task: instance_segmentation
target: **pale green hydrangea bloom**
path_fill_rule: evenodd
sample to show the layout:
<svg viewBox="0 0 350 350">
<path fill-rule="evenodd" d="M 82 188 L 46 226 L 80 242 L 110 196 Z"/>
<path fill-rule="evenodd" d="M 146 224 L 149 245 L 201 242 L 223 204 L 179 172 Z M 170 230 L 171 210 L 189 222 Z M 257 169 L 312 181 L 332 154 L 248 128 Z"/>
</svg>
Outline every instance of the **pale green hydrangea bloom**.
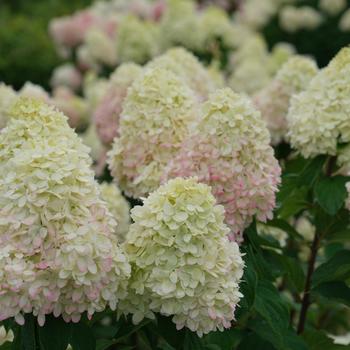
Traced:
<svg viewBox="0 0 350 350">
<path fill-rule="evenodd" d="M 12 317 L 20 324 L 24 323 L 23 313 L 33 313 L 41 326 L 45 321 L 45 315 L 53 313 L 57 318 L 60 314 L 67 321 L 79 321 L 82 313 L 86 312 L 90 318 L 94 312 L 103 311 L 108 305 L 114 310 L 120 298 L 125 297 L 130 268 L 127 258 L 117 244 L 117 237 L 113 234 L 116 223 L 101 199 L 98 185 L 95 181 L 87 148 L 68 125 L 66 117 L 54 108 L 36 100 L 22 99 L 14 106 L 9 123 L 0 134 L 0 247 L 0 285 L 2 286 L 0 302 L 0 321 Z"/>
<path fill-rule="evenodd" d="M 101 197 L 107 204 L 107 207 L 110 212 L 117 222 L 117 226 L 115 230 L 119 242 L 123 242 L 128 231 L 130 224 L 130 206 L 127 200 L 123 196 L 121 192 L 115 184 L 111 183 L 103 183 L 100 185 Z"/>
<path fill-rule="evenodd" d="M 275 145 L 286 139 L 286 135 L 288 130 L 286 117 L 288 112 L 290 101 L 293 95 L 306 89 L 312 78 L 317 74 L 318 70 L 316 63 L 313 59 L 297 55 L 295 55 L 288 60 L 281 68 L 273 80 L 263 89 L 253 96 L 254 105 L 261 111 L 262 116 L 266 123 L 271 135 L 271 142 Z"/>
<path fill-rule="evenodd" d="M 119 132 L 120 136 L 115 138 L 112 149 L 109 153 L 109 164 L 112 174 L 121 190 L 131 197 L 138 198 L 144 196 L 158 188 L 167 163 L 172 159 L 179 149 L 182 142 L 189 133 L 189 128 L 197 115 L 195 94 L 182 79 L 169 70 L 162 68 L 147 69 L 144 74 L 132 84 L 123 103 L 123 110 L 120 121 Z"/>
<path fill-rule="evenodd" d="M 177 76 L 182 78 L 188 85 L 198 96 L 199 100 L 206 100 L 211 92 L 215 91 L 217 87 L 215 83 L 212 79 L 208 71 L 195 56 L 184 48 L 179 47 L 170 49 L 164 54 L 152 60 L 146 67 L 151 68 L 165 68 L 176 74 Z"/>
<path fill-rule="evenodd" d="M 0 346 L 1 346 L 7 342 L 13 342 L 14 338 L 14 334 L 12 330 L 6 331 L 5 327 L 4 326 L 0 326 Z"/>
<path fill-rule="evenodd" d="M 142 20 L 132 15 L 125 16 L 118 26 L 118 34 L 116 38 L 117 42 L 117 53 L 119 62 L 124 63 L 129 61 L 142 64 L 146 62 L 159 53 L 159 34 L 160 36 L 159 28 L 156 24 L 149 21 Z"/>
<path fill-rule="evenodd" d="M 345 0 L 319 0 L 319 6 L 321 10 L 322 10 L 326 13 L 332 16 L 336 16 L 337 15 L 347 7 L 347 1 Z"/>
<path fill-rule="evenodd" d="M 178 330 L 186 327 L 200 335 L 230 327 L 238 303 L 242 295 L 239 291 L 239 285 L 243 272 L 244 263 L 237 243 L 228 241 L 227 236 L 229 229 L 224 223 L 224 208 L 216 203 L 209 186 L 197 182 L 196 178 L 176 178 L 163 185 L 144 200 L 143 206 L 137 206 L 132 211 L 133 223 L 130 228 L 125 245 L 132 267 L 132 277 L 129 284 L 128 297 L 120 305 L 119 312 L 132 313 L 134 322 L 138 323 L 145 317 L 152 317 L 153 311 L 171 317 Z"/>
<path fill-rule="evenodd" d="M 346 143 L 350 142 L 350 102 L 349 98 L 350 92 L 350 48 L 343 48 L 331 61 L 328 66 L 319 72 L 312 80 L 305 91 L 292 97 L 289 111 L 287 117 L 289 130 L 288 134 L 292 147 L 298 150 L 305 158 L 314 157 L 320 154 L 337 155 L 337 142 Z"/>
</svg>

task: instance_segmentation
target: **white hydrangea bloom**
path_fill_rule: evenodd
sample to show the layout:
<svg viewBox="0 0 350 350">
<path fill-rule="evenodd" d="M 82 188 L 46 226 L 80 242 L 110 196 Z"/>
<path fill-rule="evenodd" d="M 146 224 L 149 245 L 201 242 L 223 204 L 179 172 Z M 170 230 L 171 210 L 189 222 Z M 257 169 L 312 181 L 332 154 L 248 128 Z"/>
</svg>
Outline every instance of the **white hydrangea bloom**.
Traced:
<svg viewBox="0 0 350 350">
<path fill-rule="evenodd" d="M 79 135 L 82 139 L 84 144 L 90 148 L 90 153 L 89 153 L 92 159 L 96 162 L 101 158 L 105 151 L 104 147 L 101 142 L 99 138 L 94 124 L 91 124 L 85 132 Z"/>
<path fill-rule="evenodd" d="M 198 47 L 199 38 L 198 21 L 198 15 L 196 11 L 196 3 L 192 0 L 168 0 L 165 12 L 162 17 L 160 24 L 160 28 L 162 45 L 164 49 L 179 45 L 194 50 Z"/>
<path fill-rule="evenodd" d="M 0 132 L 0 213 L 0 321 L 12 317 L 20 324 L 24 323 L 23 313 L 32 313 L 37 317 L 40 325 L 45 323 L 45 315 L 53 313 L 57 318 L 60 314 L 67 321 L 78 322 L 82 313 L 86 312 L 90 318 L 94 312 L 103 311 L 108 304 L 114 310 L 120 298 L 125 297 L 130 268 L 127 258 L 118 246 L 116 237 L 113 233 L 116 223 L 99 196 L 99 187 L 95 181 L 87 148 L 68 125 L 66 117 L 52 107 L 35 100 L 24 99 L 19 101 L 14 108 L 8 125 Z"/>
<path fill-rule="evenodd" d="M 314 239 L 315 231 L 316 233 L 316 228 L 306 216 L 300 216 L 295 223 L 295 229 L 303 236 L 306 241 L 310 242 Z"/>
<path fill-rule="evenodd" d="M 336 155 L 338 142 L 345 143 L 350 142 L 350 103 L 349 99 L 350 91 L 350 48 L 343 48 L 331 61 L 326 68 L 322 70 L 314 77 L 305 91 L 292 97 L 287 118 L 289 130 L 288 134 L 292 147 L 296 149 L 306 158 L 313 157 L 321 154 Z"/>
<path fill-rule="evenodd" d="M 146 62 L 159 53 L 159 28 L 156 24 L 149 21 L 144 21 L 132 15 L 128 16 L 125 16 L 118 26 L 117 45 L 117 50 L 118 60 L 123 63 L 129 61 L 141 64 Z"/>
<path fill-rule="evenodd" d="M 346 32 L 350 31 L 350 9 L 349 9 L 345 11 L 340 20 L 338 25 L 340 30 L 344 32 Z"/>
<path fill-rule="evenodd" d="M 319 8 L 326 13 L 332 16 L 334 16 L 338 14 L 342 11 L 347 7 L 347 0 L 319 0 Z"/>
<path fill-rule="evenodd" d="M 235 19 L 254 29 L 258 29 L 261 28 L 267 24 L 273 15 L 277 12 L 279 5 L 279 1 L 273 0 L 245 0 L 241 5 L 239 9 L 235 15 Z"/>
<path fill-rule="evenodd" d="M 191 89 L 198 95 L 199 100 L 206 100 L 211 92 L 215 91 L 217 87 L 215 83 L 212 79 L 208 71 L 191 52 L 179 47 L 170 49 L 164 54 L 152 60 L 146 67 L 151 68 L 155 68 L 157 67 L 167 69 L 171 71 L 186 82 Z"/>
<path fill-rule="evenodd" d="M 1 346 L 7 342 L 13 342 L 14 338 L 14 334 L 12 330 L 6 331 L 5 327 L 4 326 L 0 326 L 0 346 Z"/>
<path fill-rule="evenodd" d="M 312 30 L 316 29 L 323 22 L 323 18 L 322 14 L 315 9 L 309 6 L 294 7 L 294 6 L 289 5 L 284 7 L 283 7 L 279 13 L 279 22 L 281 27 L 286 31 L 292 33 L 303 29 Z"/>
<path fill-rule="evenodd" d="M 258 36 L 253 36 L 247 40 L 247 42 L 242 45 L 233 56 L 233 71 L 229 79 L 228 84 L 234 91 L 246 93 L 250 95 L 262 89 L 270 80 L 270 75 L 268 69 L 269 57 L 266 43 L 262 37 Z"/>
<path fill-rule="evenodd" d="M 178 329 L 186 327 L 200 335 L 230 327 L 238 302 L 242 296 L 239 290 L 239 283 L 243 273 L 244 264 L 237 243 L 227 241 L 228 228 L 224 223 L 224 208 L 216 203 L 208 185 L 198 183 L 195 178 L 184 179 L 177 178 L 160 187 L 145 200 L 142 206 L 135 207 L 132 211 L 133 223 L 130 228 L 125 245 L 132 267 L 132 277 L 130 281 L 127 299 L 120 304 L 120 310 L 125 313 L 133 313 L 133 322 L 138 323 L 145 317 L 152 317 L 152 312 L 157 312 L 167 316 L 171 316 Z"/>
<path fill-rule="evenodd" d="M 108 80 L 104 78 L 99 78 L 94 72 L 90 71 L 85 75 L 85 79 L 83 88 L 84 96 L 89 106 L 89 111 L 93 112 L 100 103 L 108 90 L 110 86 L 110 84 Z"/>
<path fill-rule="evenodd" d="M 295 94 L 300 92 L 306 89 L 312 78 L 317 74 L 318 70 L 315 61 L 310 58 L 297 55 L 295 55 L 288 60 L 281 68 L 274 79 L 263 89 L 252 97 L 256 107 L 260 110 L 270 132 L 272 144 L 276 145 L 285 139 L 288 130 L 286 117 L 288 112 L 291 97 Z"/>
<path fill-rule="evenodd" d="M 50 97 L 48 93 L 40 86 L 32 83 L 28 81 L 22 86 L 18 93 L 19 96 L 29 98 L 40 100 L 47 103 L 50 102 Z"/>
<path fill-rule="evenodd" d="M 130 224 L 130 206 L 128 202 L 124 197 L 116 185 L 112 183 L 103 183 L 100 185 L 101 197 L 107 204 L 107 207 L 110 212 L 117 222 L 117 226 L 115 230 L 119 242 L 123 242 L 128 231 Z"/>
<path fill-rule="evenodd" d="M 115 40 L 111 38 L 104 32 L 100 29 L 92 28 L 87 33 L 84 40 L 86 46 L 90 57 L 97 62 L 104 64 L 108 66 L 115 66 L 117 62 L 117 50 Z"/>
<path fill-rule="evenodd" d="M 275 44 L 274 46 L 269 57 L 268 65 L 268 69 L 271 76 L 274 77 L 275 75 L 285 62 L 296 53 L 296 50 L 294 46 L 288 43 L 282 42 Z"/>
<path fill-rule="evenodd" d="M 120 136 L 115 138 L 112 149 L 109 153 L 109 164 L 112 175 L 121 189 L 129 196 L 136 198 L 144 196 L 158 188 L 161 177 L 168 162 L 178 151 L 182 142 L 189 133 L 189 126 L 195 119 L 197 115 L 195 94 L 182 79 L 169 70 L 162 68 L 146 69 L 146 71 L 129 89 L 123 105 L 123 110 L 120 121 L 119 132 Z"/>
<path fill-rule="evenodd" d="M 222 9 L 216 6 L 207 6 L 198 16 L 198 39 L 197 46 L 199 51 L 204 52 L 213 50 L 217 49 L 217 41 L 220 40 L 221 44 L 227 49 L 233 48 L 235 46 L 234 29 L 232 25 L 231 21 L 227 13 Z"/>
<path fill-rule="evenodd" d="M 82 76 L 78 69 L 72 64 L 70 63 L 66 63 L 54 69 L 50 82 L 51 86 L 54 88 L 61 86 L 64 86 L 69 88 L 73 90 L 77 90 L 80 86 L 82 82 Z"/>
<path fill-rule="evenodd" d="M 6 126 L 11 108 L 13 106 L 17 99 L 17 95 L 13 88 L 4 84 L 5 83 L 0 83 L 0 129 L 1 129 Z"/>
</svg>

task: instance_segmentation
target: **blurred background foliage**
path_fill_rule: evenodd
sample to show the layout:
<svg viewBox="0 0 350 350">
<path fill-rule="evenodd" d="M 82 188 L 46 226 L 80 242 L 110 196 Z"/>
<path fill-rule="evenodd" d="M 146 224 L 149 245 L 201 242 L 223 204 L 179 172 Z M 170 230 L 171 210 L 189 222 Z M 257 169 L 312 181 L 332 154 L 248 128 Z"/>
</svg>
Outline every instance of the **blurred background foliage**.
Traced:
<svg viewBox="0 0 350 350">
<path fill-rule="evenodd" d="M 68 14 L 73 12 L 90 4 L 92 0 L 0 0 L 0 80 L 8 84 L 12 85 L 15 89 L 19 89 L 25 81 L 30 81 L 47 88 L 52 71 L 61 61 L 56 52 L 53 42 L 49 36 L 48 31 L 48 24 L 51 18 Z"/>
</svg>

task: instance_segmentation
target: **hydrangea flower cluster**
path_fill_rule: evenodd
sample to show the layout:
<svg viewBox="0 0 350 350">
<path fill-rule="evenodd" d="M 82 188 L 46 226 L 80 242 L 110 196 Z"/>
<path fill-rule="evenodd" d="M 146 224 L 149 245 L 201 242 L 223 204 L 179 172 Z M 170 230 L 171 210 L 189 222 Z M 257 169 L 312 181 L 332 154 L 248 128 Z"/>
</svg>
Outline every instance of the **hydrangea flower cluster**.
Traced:
<svg viewBox="0 0 350 350">
<path fill-rule="evenodd" d="M 339 22 L 338 26 L 341 31 L 346 32 L 350 31 L 350 9 L 347 9 L 343 14 Z"/>
<path fill-rule="evenodd" d="M 118 242 L 123 242 L 128 231 L 130 224 L 130 206 L 127 200 L 123 196 L 118 187 L 111 183 L 103 183 L 100 185 L 101 197 L 107 204 L 107 207 L 110 212 L 117 222 L 117 226 L 115 232 L 118 238 Z"/>
<path fill-rule="evenodd" d="M 118 27 L 117 48 L 118 61 L 122 63 L 127 62 L 133 62 L 141 64 L 145 63 L 159 53 L 159 27 L 152 22 L 142 20 L 132 15 L 130 15 L 123 18 Z"/>
<path fill-rule="evenodd" d="M 279 22 L 281 27 L 286 31 L 292 33 L 303 29 L 307 29 L 311 30 L 315 29 L 320 26 L 323 21 L 323 17 L 322 14 L 312 7 L 306 6 L 297 7 L 289 5 L 282 8 L 279 14 Z"/>
<path fill-rule="evenodd" d="M 169 70 L 159 67 L 146 70 L 144 74 L 132 84 L 124 101 L 119 130 L 120 136 L 115 138 L 112 149 L 109 154 L 109 164 L 112 174 L 121 190 L 131 197 L 138 198 L 144 196 L 158 188 L 161 177 L 169 160 L 178 152 L 182 142 L 189 134 L 189 126 L 196 118 L 196 99 L 193 92 L 184 81 Z"/>
<path fill-rule="evenodd" d="M 153 311 L 168 316 L 173 316 L 172 320 L 178 329 L 186 327 L 200 335 L 219 329 L 229 328 L 234 317 L 235 310 L 242 295 L 239 291 L 239 285 L 243 272 L 244 265 L 238 245 L 234 242 L 229 243 L 227 239 L 228 228 L 224 223 L 224 210 L 222 206 L 217 205 L 208 185 L 198 183 L 195 178 L 185 179 L 177 178 L 160 187 L 145 200 L 143 204 L 132 209 L 132 217 L 134 221 L 130 228 L 125 244 L 126 251 L 129 256 L 132 269 L 127 298 L 120 303 L 118 311 L 133 314 L 133 322 L 138 323 L 145 317 L 152 317 Z"/>
<path fill-rule="evenodd" d="M 80 72 L 76 69 L 74 65 L 70 63 L 66 63 L 54 69 L 51 79 L 50 83 L 53 88 L 56 88 L 62 86 L 68 87 L 74 91 L 78 90 L 80 88 L 82 81 L 82 76 Z"/>
<path fill-rule="evenodd" d="M 274 79 L 262 90 L 253 96 L 254 103 L 258 110 L 260 110 L 263 118 L 266 122 L 271 135 L 272 143 L 275 145 L 281 142 L 285 138 L 287 131 L 287 122 L 286 118 L 288 111 L 290 100 L 293 94 L 299 93 L 305 89 L 306 89 L 312 78 L 316 75 L 318 70 L 315 61 L 309 58 L 296 55 L 289 59 L 281 68 Z"/>
<path fill-rule="evenodd" d="M 319 5 L 320 9 L 322 10 L 326 13 L 332 16 L 338 15 L 341 12 L 347 7 L 347 1 L 345 0 L 320 0 Z"/>
<path fill-rule="evenodd" d="M 170 162 L 164 178 L 197 176 L 200 182 L 206 183 L 212 187 L 212 191 L 218 202 L 225 206 L 226 222 L 231 228 L 230 238 L 237 241 L 241 241 L 243 231 L 251 222 L 254 215 L 262 222 L 272 217 L 272 211 L 275 205 L 275 194 L 280 178 L 280 168 L 270 145 L 270 139 L 268 131 L 263 120 L 248 98 L 235 93 L 228 88 L 215 91 L 202 107 L 200 118 L 188 138 L 183 142 L 180 152 Z"/>
<path fill-rule="evenodd" d="M 111 75 L 109 88 L 94 112 L 94 120 L 98 134 L 103 144 L 110 145 L 115 137 L 118 133 L 119 121 L 120 115 L 122 111 L 122 104 L 127 94 L 127 89 L 142 72 L 142 67 L 133 63 L 125 63 L 118 67 L 115 72 Z"/>
<path fill-rule="evenodd" d="M 11 109 L 11 108 L 17 99 L 17 95 L 15 91 L 11 87 L 4 84 L 5 83 L 0 83 L 0 129 L 1 129 L 6 126 L 7 122 L 9 118 L 9 113 Z"/>
<path fill-rule="evenodd" d="M 246 93 L 250 95 L 258 91 L 268 84 L 270 80 L 270 75 L 268 69 L 269 57 L 266 43 L 262 37 L 256 35 L 251 37 L 238 49 L 234 55 L 232 64 L 234 68 L 229 80 L 229 85 L 234 91 Z"/>
<path fill-rule="evenodd" d="M 56 88 L 53 92 L 53 96 L 49 102 L 55 106 L 68 117 L 68 124 L 78 132 L 82 132 L 87 128 L 89 121 L 89 114 L 88 105 L 86 101 L 82 98 L 74 94 L 71 89 L 63 86 Z"/>
<path fill-rule="evenodd" d="M 211 92 L 215 90 L 217 86 L 211 77 L 208 71 L 192 53 L 183 48 L 178 47 L 170 49 L 164 54 L 152 60 L 146 67 L 151 68 L 161 67 L 169 70 L 176 74 L 177 76 L 182 78 L 187 84 L 198 96 L 199 101 L 206 100 Z"/>
<path fill-rule="evenodd" d="M 114 310 L 119 299 L 125 296 L 130 267 L 126 257 L 118 245 L 114 233 L 116 222 L 108 211 L 105 204 L 99 197 L 99 187 L 95 181 L 87 148 L 68 125 L 66 117 L 52 107 L 38 101 L 22 99 L 15 105 L 8 126 L 0 132 L 0 210 L 0 321 L 14 316 L 19 325 L 24 323 L 23 313 L 32 313 L 37 317 L 40 325 L 45 323 L 45 315 L 53 313 L 57 317 L 61 314 L 65 321 L 78 322 L 82 313 L 87 312 L 89 318 L 94 312 L 104 310 L 108 304 Z"/>
<path fill-rule="evenodd" d="M 105 32 L 96 28 L 92 28 L 94 29 L 89 30 L 85 37 L 84 42 L 87 52 L 89 56 L 94 62 L 101 63 L 107 66 L 115 66 L 117 63 L 117 50 L 114 38 L 109 37 Z"/>
<path fill-rule="evenodd" d="M 296 149 L 306 158 L 313 157 L 321 154 L 336 155 L 338 142 L 346 143 L 350 142 L 350 122 L 349 118 L 350 110 L 349 96 L 350 92 L 350 86 L 349 82 L 350 72 L 350 48 L 343 48 L 330 62 L 327 67 L 322 70 L 314 77 L 305 91 L 293 96 L 291 102 L 287 118 L 288 122 L 290 143 Z"/>
</svg>

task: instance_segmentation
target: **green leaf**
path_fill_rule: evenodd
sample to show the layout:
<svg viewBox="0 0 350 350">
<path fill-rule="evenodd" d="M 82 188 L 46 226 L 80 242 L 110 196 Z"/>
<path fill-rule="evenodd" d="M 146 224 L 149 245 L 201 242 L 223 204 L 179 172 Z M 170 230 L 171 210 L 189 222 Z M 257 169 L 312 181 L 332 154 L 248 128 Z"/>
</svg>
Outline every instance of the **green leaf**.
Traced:
<svg viewBox="0 0 350 350">
<path fill-rule="evenodd" d="M 300 264 L 297 259 L 284 255 L 275 254 L 278 256 L 278 257 L 285 273 L 287 280 L 294 288 L 297 292 L 302 292 L 303 288 L 304 288 L 305 278 L 305 274 Z"/>
<path fill-rule="evenodd" d="M 324 165 L 327 158 L 326 156 L 321 155 L 308 161 L 303 169 L 300 174 L 296 183 L 298 187 L 299 186 L 312 186 L 317 179 L 322 173 L 322 169 Z"/>
<path fill-rule="evenodd" d="M 322 283 L 332 281 L 341 281 L 345 280 L 350 277 L 350 250 L 341 250 L 336 253 L 326 262 L 318 267 L 314 273 L 312 281 L 314 287 Z"/>
<path fill-rule="evenodd" d="M 115 344 L 115 341 L 108 339 L 98 339 L 96 343 L 96 350 L 105 350 L 107 349 L 114 344 Z"/>
<path fill-rule="evenodd" d="M 205 344 L 216 345 L 219 349 L 226 350 L 230 350 L 236 348 L 239 343 L 241 340 L 243 335 L 241 331 L 233 328 L 221 332 L 217 331 L 218 332 L 212 332 L 205 336 L 203 340 Z"/>
<path fill-rule="evenodd" d="M 185 330 L 183 329 L 179 331 L 177 330 L 175 325 L 172 321 L 171 317 L 167 317 L 159 315 L 157 315 L 157 325 L 151 324 L 150 327 L 153 332 L 164 339 L 168 344 L 177 349 L 181 348 L 183 345 L 185 337 Z"/>
<path fill-rule="evenodd" d="M 308 350 L 319 350 L 323 349 L 328 350 L 345 350 L 350 348 L 349 346 L 345 346 L 339 345 L 334 344 L 332 339 L 329 338 L 324 331 L 320 330 L 306 330 L 303 334 L 303 338 L 304 338 L 308 346 Z"/>
<path fill-rule="evenodd" d="M 21 345 L 22 343 L 21 349 L 24 350 L 36 350 L 36 343 L 35 328 L 36 318 L 31 314 L 25 314 L 25 323 L 22 327 L 21 338 Z"/>
<path fill-rule="evenodd" d="M 127 322 L 123 322 L 125 323 L 119 328 L 117 333 L 116 336 L 116 343 L 117 343 L 124 339 L 128 337 L 151 322 L 153 322 L 151 320 L 147 319 L 146 319 L 137 325 L 134 325 Z"/>
<path fill-rule="evenodd" d="M 336 176 L 332 177 L 324 177 L 315 184 L 314 191 L 315 198 L 317 202 L 327 213 L 331 215 L 335 215 L 342 206 L 347 196 L 347 191 L 345 185 L 348 180 L 346 177 L 340 176 Z"/>
<path fill-rule="evenodd" d="M 350 307 L 350 289 L 344 282 L 340 281 L 336 282 L 330 282 L 322 283 L 312 290 L 312 292 L 320 295 L 325 298 L 339 302 L 345 305 Z"/>
<path fill-rule="evenodd" d="M 71 336 L 70 343 L 73 349 L 74 350 L 95 350 L 96 346 L 96 341 L 93 334 L 92 330 L 88 326 L 81 322 L 80 323 L 74 324 L 71 325 Z"/>
<path fill-rule="evenodd" d="M 204 347 L 199 337 L 194 333 L 186 329 L 185 338 L 184 343 L 183 350 L 200 350 L 204 349 Z"/>
<path fill-rule="evenodd" d="M 294 185 L 289 195 L 283 202 L 279 203 L 279 207 L 277 212 L 279 217 L 283 219 L 287 219 L 292 216 L 307 208 L 309 204 L 307 197 L 308 193 L 308 188 L 304 186 L 305 187 L 296 187 Z"/>
<path fill-rule="evenodd" d="M 250 332 L 252 333 L 248 333 L 246 337 L 244 337 L 242 341 L 239 345 L 237 349 L 238 350 L 275 350 L 276 348 L 272 346 L 273 345 L 269 342 L 263 339 L 258 335 L 256 333 Z"/>
<path fill-rule="evenodd" d="M 70 340 L 71 336 L 71 324 L 66 322 L 61 318 L 56 318 L 51 315 L 46 316 L 46 320 L 43 327 L 38 327 L 38 332 L 40 344 L 40 350 L 66 350 Z"/>
</svg>

